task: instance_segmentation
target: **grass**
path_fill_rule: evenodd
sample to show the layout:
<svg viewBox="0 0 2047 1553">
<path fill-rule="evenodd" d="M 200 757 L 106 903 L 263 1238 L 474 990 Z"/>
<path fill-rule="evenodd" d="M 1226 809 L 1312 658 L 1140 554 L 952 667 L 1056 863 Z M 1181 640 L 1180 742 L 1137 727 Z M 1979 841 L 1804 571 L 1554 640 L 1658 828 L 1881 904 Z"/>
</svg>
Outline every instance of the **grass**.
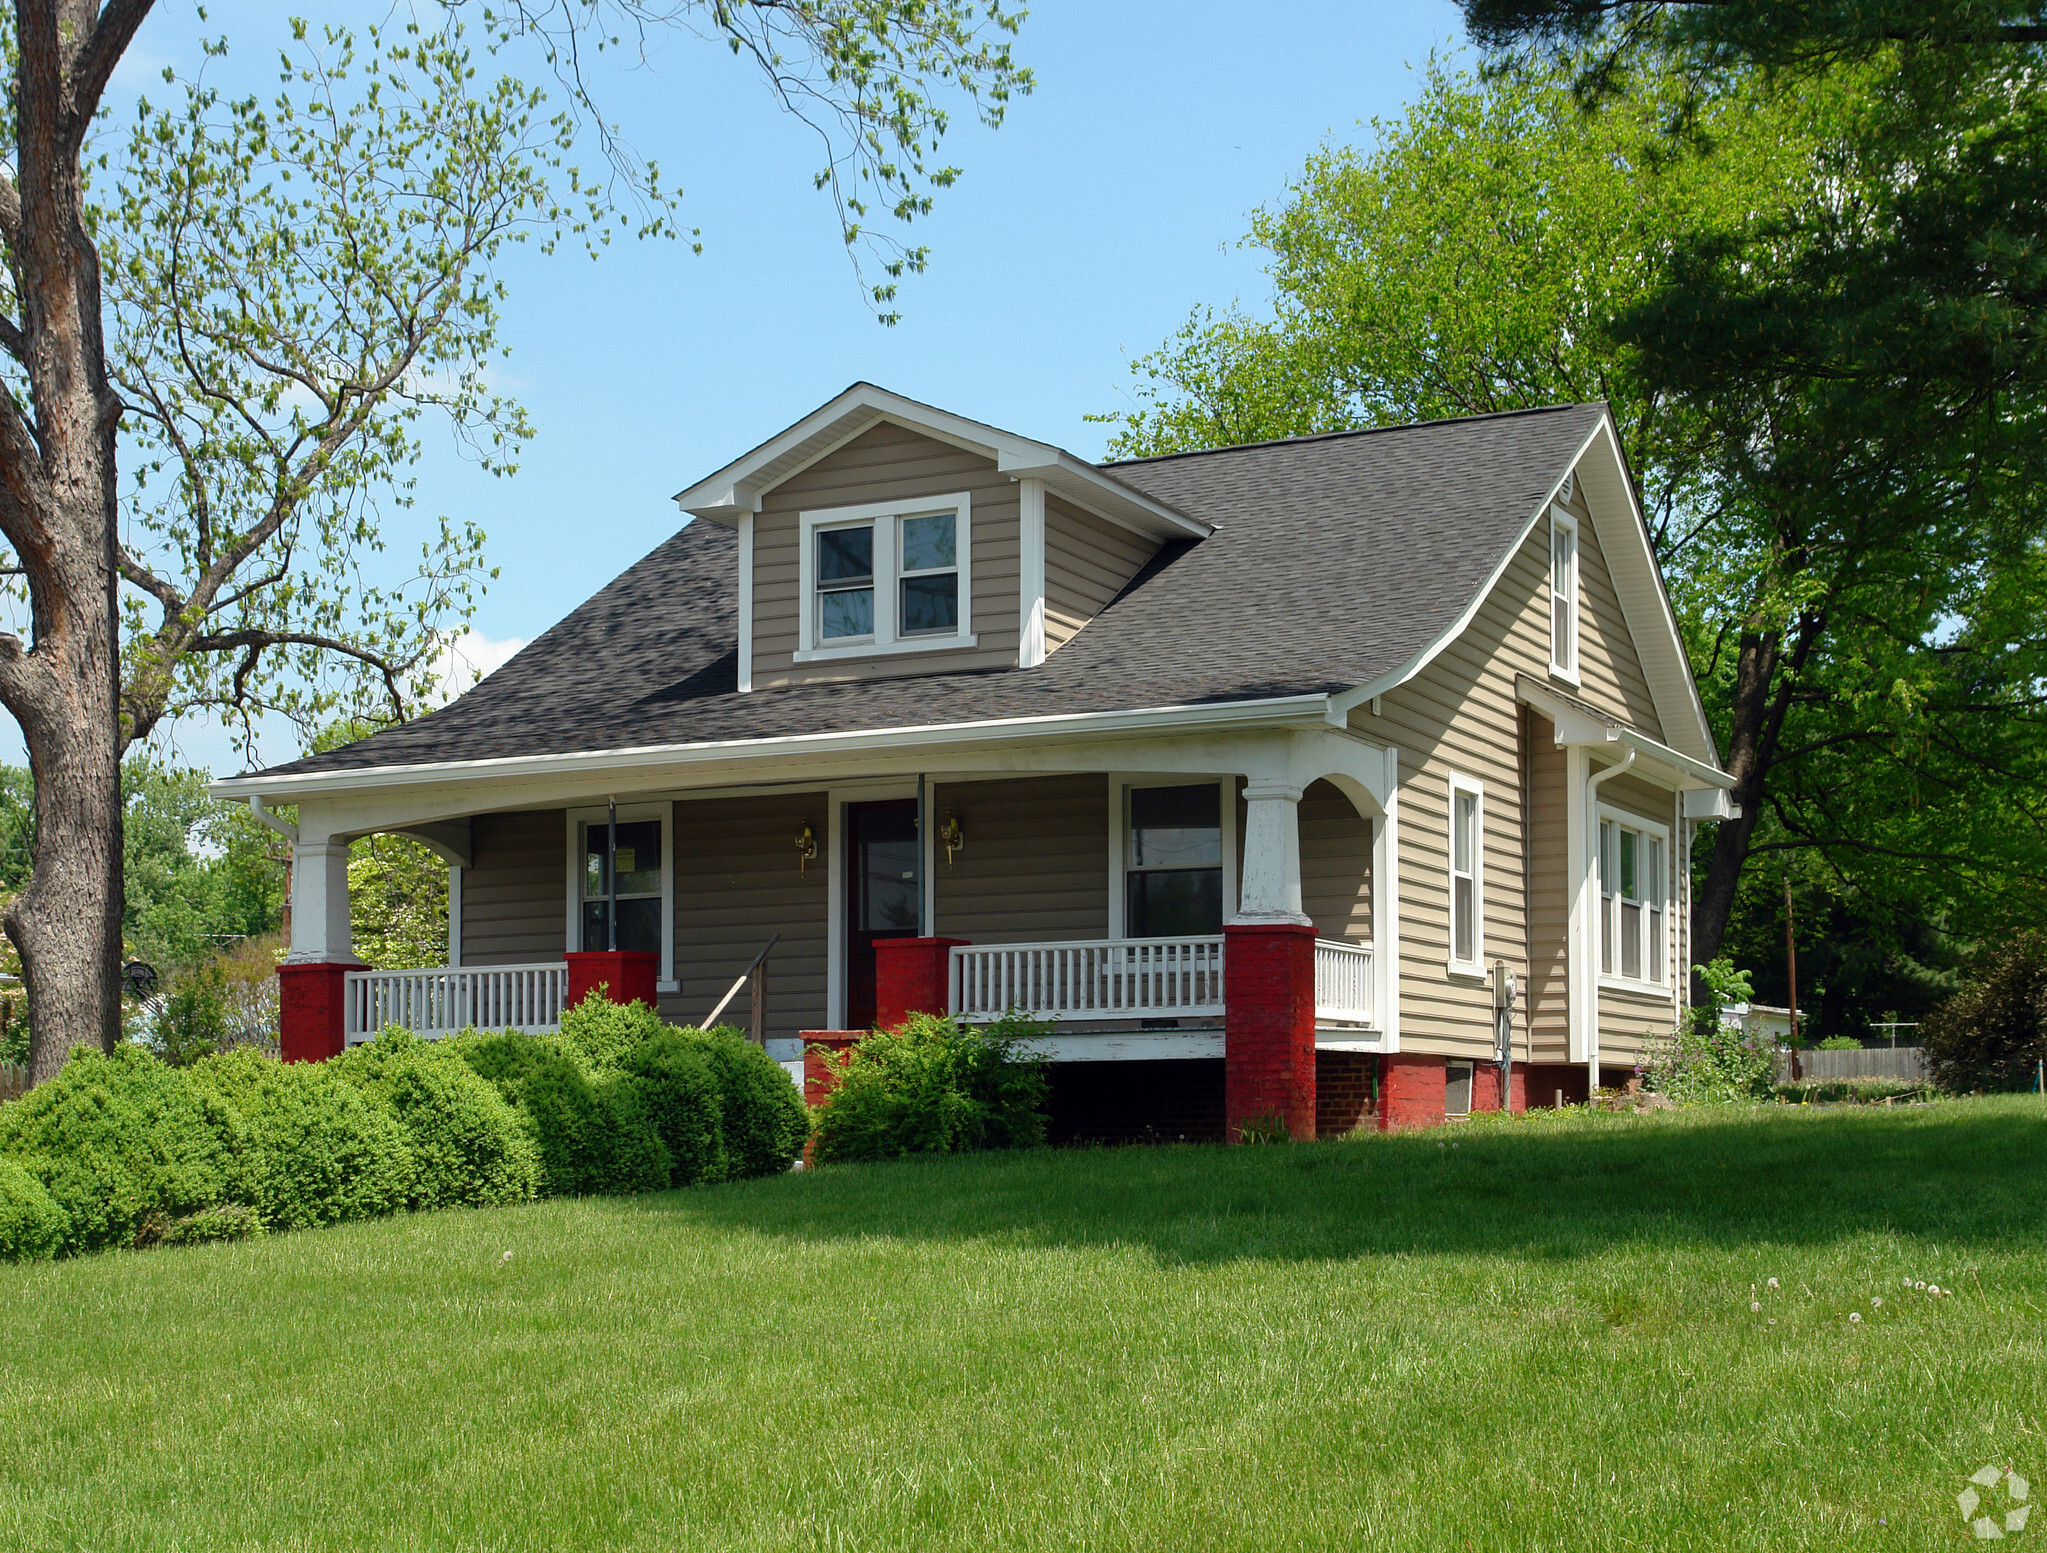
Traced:
<svg viewBox="0 0 2047 1553">
<path fill-rule="evenodd" d="M 1423 1135 L 1274 1148 L 1045 1152 L 836 1169 L 699 1192 L 427 1215 L 249 1243 L 0 1270 L 0 1546 L 17 1549 L 1592 1549 L 1933 1548 L 1973 1544 L 1954 1503 L 1969 1473 L 1992 1461 L 2047 1485 L 2047 1108 L 2015 1097 L 1915 1109 L 1813 1108 L 1485 1123 Z M 1941 1300 L 1902 1288 L 1906 1276 L 1957 1288 Z"/>
</svg>

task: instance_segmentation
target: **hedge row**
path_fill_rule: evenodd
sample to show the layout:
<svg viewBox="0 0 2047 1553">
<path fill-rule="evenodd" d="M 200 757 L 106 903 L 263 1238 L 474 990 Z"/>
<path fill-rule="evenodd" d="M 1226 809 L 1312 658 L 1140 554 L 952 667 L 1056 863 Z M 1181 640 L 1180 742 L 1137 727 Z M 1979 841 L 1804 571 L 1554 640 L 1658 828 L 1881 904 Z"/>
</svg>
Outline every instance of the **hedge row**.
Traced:
<svg viewBox="0 0 2047 1553">
<path fill-rule="evenodd" d="M 230 1238 L 444 1206 L 496 1204 L 549 1195 L 623 1194 L 779 1172 L 790 1167 L 808 1136 L 808 1115 L 785 1072 L 735 1031 L 676 1030 L 643 1006 L 614 1006 L 594 997 L 565 1016 L 560 1036 L 473 1032 L 429 1042 L 395 1028 L 327 1063 L 284 1065 L 244 1048 L 175 1069 L 138 1047 L 74 1052 L 60 1075 L 0 1110 L 0 1260 L 38 1259 L 121 1246 Z"/>
</svg>

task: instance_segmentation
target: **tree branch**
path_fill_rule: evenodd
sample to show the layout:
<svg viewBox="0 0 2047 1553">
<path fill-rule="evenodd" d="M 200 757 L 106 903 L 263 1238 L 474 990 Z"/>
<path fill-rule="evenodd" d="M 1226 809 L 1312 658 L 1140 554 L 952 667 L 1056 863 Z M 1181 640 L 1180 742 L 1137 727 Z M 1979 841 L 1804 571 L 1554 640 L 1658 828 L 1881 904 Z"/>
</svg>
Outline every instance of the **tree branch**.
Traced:
<svg viewBox="0 0 2047 1553">
<path fill-rule="evenodd" d="M 66 129 L 67 151 L 75 155 L 90 127 L 108 81 L 153 6 L 153 0 L 108 0 L 71 71 L 69 121 Z"/>
</svg>

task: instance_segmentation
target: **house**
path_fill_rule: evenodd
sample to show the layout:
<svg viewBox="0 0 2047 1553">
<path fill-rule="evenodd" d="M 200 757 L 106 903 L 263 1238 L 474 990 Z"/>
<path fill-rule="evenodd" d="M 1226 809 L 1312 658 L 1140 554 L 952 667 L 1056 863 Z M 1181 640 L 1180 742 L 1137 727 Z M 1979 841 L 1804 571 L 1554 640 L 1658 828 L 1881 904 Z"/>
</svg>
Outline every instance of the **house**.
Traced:
<svg viewBox="0 0 2047 1553">
<path fill-rule="evenodd" d="M 1498 1048 L 1511 1046 L 1510 1104 L 1561 1104 L 1620 1077 L 1685 1008 L 1692 827 L 1729 812 L 1722 772 L 1607 408 L 1589 403 L 1097 465 L 1051 446 L 859 383 L 675 498 L 691 522 L 447 709 L 352 745 L 215 785 L 257 807 L 298 806 L 284 1042 L 293 1057 L 322 1057 L 396 1019 L 430 1034 L 469 1024 L 545 1028 L 590 987 L 651 998 L 675 1020 L 700 1022 L 767 945 L 761 1038 L 797 1074 L 806 1042 L 930 1008 L 984 1020 L 1013 1007 L 1050 1023 L 1056 1127 L 1066 1135 L 1223 1137 L 1278 1118 L 1296 1135 L 1420 1122 L 1501 1103 Z M 346 843 L 378 830 L 420 837 L 451 865 L 450 967 L 428 972 L 367 969 L 351 952 Z"/>
</svg>

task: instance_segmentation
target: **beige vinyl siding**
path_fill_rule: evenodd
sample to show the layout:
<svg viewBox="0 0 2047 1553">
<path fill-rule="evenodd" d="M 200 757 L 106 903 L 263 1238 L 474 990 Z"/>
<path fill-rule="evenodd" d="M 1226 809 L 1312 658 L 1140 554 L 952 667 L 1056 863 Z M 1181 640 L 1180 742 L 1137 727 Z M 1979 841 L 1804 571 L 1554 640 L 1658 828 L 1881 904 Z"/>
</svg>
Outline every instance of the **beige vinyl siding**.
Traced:
<svg viewBox="0 0 2047 1553">
<path fill-rule="evenodd" d="M 1298 807 L 1298 828 L 1301 859 L 1303 910 L 1312 920 L 1319 938 L 1357 943 L 1371 942 L 1371 881 L 1372 825 L 1340 790 L 1324 779 L 1308 787 Z"/>
<path fill-rule="evenodd" d="M 462 870 L 461 961 L 465 967 L 560 961 L 566 952 L 566 819 L 562 810 L 477 815 L 471 820 L 472 862 Z"/>
<path fill-rule="evenodd" d="M 1046 502 L 1046 646 L 1048 653 L 1068 641 L 1125 586 L 1157 549 L 1155 542 L 1092 515 L 1048 494 Z"/>
<path fill-rule="evenodd" d="M 703 1019 L 774 933 L 781 935 L 770 956 L 766 983 L 767 1035 L 776 1039 L 823 1027 L 826 1017 L 829 872 L 824 851 L 830 809 L 824 792 L 676 802 L 673 809 L 675 969 L 680 992 L 661 998 L 663 1016 L 692 1024 Z M 805 822 L 819 841 L 819 856 L 802 867 L 793 840 Z M 744 990 L 723 1018 L 744 1025 L 748 1013 Z"/>
<path fill-rule="evenodd" d="M 1567 507 L 1579 521 L 1580 611 L 1580 684 L 1573 693 L 1582 699 L 1621 718 L 1661 742 L 1664 734 L 1581 487 Z M 1542 662 L 1529 671 L 1539 678 L 1547 677 L 1547 648 Z M 1546 547 L 1548 523 L 1538 523 Z"/>
<path fill-rule="evenodd" d="M 876 425 L 766 494 L 754 523 L 754 634 L 753 683 L 758 687 L 826 679 L 856 679 L 1014 665 L 1019 641 L 1019 504 L 1016 484 L 991 461 L 889 423 Z M 954 652 L 913 651 L 876 658 L 796 665 L 799 613 L 810 601 L 799 599 L 801 512 L 899 500 L 908 502 L 964 491 L 971 495 L 971 630 L 979 638 L 976 649 Z"/>
<path fill-rule="evenodd" d="M 934 851 L 935 930 L 940 934 L 990 944 L 1103 938 L 1108 933 L 1108 779 L 1102 773 L 1041 778 L 936 784 L 932 794 L 933 813 L 940 823 L 949 811 L 958 817 L 967 843 L 948 864 L 942 845 Z"/>
<path fill-rule="evenodd" d="M 1677 870 L 1683 834 L 1675 818 L 1675 796 L 1626 773 L 1610 778 L 1599 787 L 1598 800 L 1602 807 L 1637 815 L 1660 826 L 1669 836 L 1665 849 L 1665 879 L 1664 962 L 1668 973 L 1676 974 L 1679 939 Z M 1645 1043 L 1668 1033 L 1676 1021 L 1675 991 L 1667 974 L 1665 988 L 1644 992 L 1603 983 L 1600 993 L 1599 1018 L 1602 1058 L 1611 1063 L 1616 1053 L 1630 1058 L 1641 1053 Z"/>
<path fill-rule="evenodd" d="M 1531 1061 L 1560 1063 L 1569 1060 L 1568 945 L 1570 872 L 1568 864 L 1568 764 L 1566 752 L 1555 744 L 1553 726 L 1531 710 L 1526 721 L 1529 862 L 1527 867 L 1529 968 L 1523 1026 L 1531 1043 Z"/>
</svg>

